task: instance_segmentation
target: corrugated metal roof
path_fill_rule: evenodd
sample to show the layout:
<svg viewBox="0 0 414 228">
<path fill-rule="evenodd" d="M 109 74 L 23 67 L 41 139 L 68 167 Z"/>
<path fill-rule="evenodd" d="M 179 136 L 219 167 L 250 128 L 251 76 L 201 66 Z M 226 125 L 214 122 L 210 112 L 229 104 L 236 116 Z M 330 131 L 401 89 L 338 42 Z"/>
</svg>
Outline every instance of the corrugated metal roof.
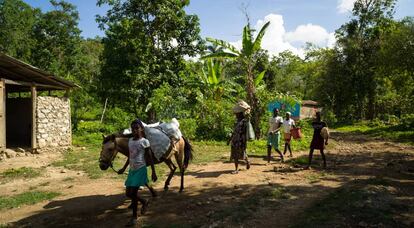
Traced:
<svg viewBox="0 0 414 228">
<path fill-rule="evenodd" d="M 61 90 L 65 90 L 79 86 L 70 81 L 63 79 L 44 71 L 24 62 L 7 55 L 3 53 L 0 53 L 0 78 L 10 79 L 9 80 L 25 82 L 36 84 L 38 88 L 42 89 Z"/>
</svg>

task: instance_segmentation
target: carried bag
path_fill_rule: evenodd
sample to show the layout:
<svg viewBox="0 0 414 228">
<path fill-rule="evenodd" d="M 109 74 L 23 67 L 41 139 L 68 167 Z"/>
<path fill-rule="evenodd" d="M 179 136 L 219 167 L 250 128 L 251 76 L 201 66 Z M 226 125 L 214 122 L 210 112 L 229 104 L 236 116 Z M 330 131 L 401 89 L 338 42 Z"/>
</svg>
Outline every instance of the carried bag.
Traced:
<svg viewBox="0 0 414 228">
<path fill-rule="evenodd" d="M 250 121 L 248 121 L 247 124 L 247 140 L 255 140 L 255 135 L 253 127 Z"/>
<path fill-rule="evenodd" d="M 321 133 L 320 133 L 322 137 L 326 140 L 330 137 L 328 136 L 330 136 L 328 127 L 324 127 L 321 129 Z"/>
<path fill-rule="evenodd" d="M 301 128 L 292 128 L 290 131 L 293 138 L 293 139 L 298 140 L 296 139 L 301 139 L 302 137 Z"/>
</svg>

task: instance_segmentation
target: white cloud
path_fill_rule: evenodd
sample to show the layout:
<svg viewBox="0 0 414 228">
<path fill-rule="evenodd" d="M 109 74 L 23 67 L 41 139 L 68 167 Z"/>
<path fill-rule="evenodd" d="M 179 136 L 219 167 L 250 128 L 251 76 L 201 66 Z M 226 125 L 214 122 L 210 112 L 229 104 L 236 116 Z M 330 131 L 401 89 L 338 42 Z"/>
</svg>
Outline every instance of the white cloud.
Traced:
<svg viewBox="0 0 414 228">
<path fill-rule="evenodd" d="M 338 4 L 337 8 L 340 14 L 341 13 L 346 13 L 352 11 L 354 4 L 356 0 L 338 0 Z"/>
<path fill-rule="evenodd" d="M 304 43 L 309 42 L 315 44 L 319 46 L 323 46 L 326 45 L 330 35 L 324 28 L 318 25 L 308 24 L 304 25 L 300 25 L 292 32 L 287 32 L 284 37 L 288 42 L 300 42 Z"/>
<path fill-rule="evenodd" d="M 288 50 L 304 59 L 305 53 L 304 47 L 307 42 L 312 43 L 320 47 L 332 47 L 335 43 L 335 37 L 333 33 L 329 33 L 326 29 L 318 25 L 309 24 L 305 25 L 300 25 L 293 31 L 285 31 L 283 16 L 275 14 L 269 14 L 263 20 L 259 20 L 254 27 L 256 31 L 260 30 L 264 24 L 270 21 L 270 24 L 266 31 L 265 35 L 262 40 L 262 48 L 268 51 L 270 55 L 276 55 L 284 51 Z M 240 49 L 243 41 L 240 40 L 230 43 Z"/>
</svg>

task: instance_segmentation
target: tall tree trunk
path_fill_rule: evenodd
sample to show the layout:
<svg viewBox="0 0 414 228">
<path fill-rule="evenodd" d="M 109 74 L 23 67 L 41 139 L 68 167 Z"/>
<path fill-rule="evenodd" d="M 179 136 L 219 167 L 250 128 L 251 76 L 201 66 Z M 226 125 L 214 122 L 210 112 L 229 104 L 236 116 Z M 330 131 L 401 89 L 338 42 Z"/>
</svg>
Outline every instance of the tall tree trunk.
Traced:
<svg viewBox="0 0 414 228">
<path fill-rule="evenodd" d="M 251 118 L 256 137 L 259 138 L 261 134 L 260 133 L 260 111 L 258 107 L 258 100 L 255 93 L 255 87 L 253 77 L 253 67 L 250 62 L 249 64 L 248 62 L 247 73 L 247 98 L 248 102 L 251 107 Z"/>
</svg>

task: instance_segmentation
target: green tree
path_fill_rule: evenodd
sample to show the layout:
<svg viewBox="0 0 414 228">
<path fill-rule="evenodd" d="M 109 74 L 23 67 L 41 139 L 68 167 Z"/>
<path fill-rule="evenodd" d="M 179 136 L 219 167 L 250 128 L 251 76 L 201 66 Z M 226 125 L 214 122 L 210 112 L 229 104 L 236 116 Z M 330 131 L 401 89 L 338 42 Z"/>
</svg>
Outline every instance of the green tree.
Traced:
<svg viewBox="0 0 414 228">
<path fill-rule="evenodd" d="M 42 69 L 53 73 L 63 77 L 67 77 L 71 70 L 75 67 L 77 55 L 79 54 L 81 37 L 80 36 L 80 30 L 78 27 L 79 15 L 75 6 L 64 1 L 49 0 L 54 9 L 45 13 L 41 14 L 33 29 L 34 37 L 36 40 L 32 53 L 32 64 Z"/>
<path fill-rule="evenodd" d="M 247 102 L 251 105 L 252 109 L 252 120 L 256 135 L 260 136 L 260 129 L 259 125 L 260 121 L 260 113 L 258 105 L 258 100 L 256 96 L 256 89 L 254 81 L 255 80 L 254 73 L 254 68 L 256 61 L 256 54 L 260 51 L 261 47 L 261 42 L 266 30 L 270 23 L 271 22 L 267 22 L 260 30 L 257 35 L 257 37 L 253 40 L 253 34 L 254 30 L 250 28 L 249 22 L 243 29 L 242 46 L 241 51 L 229 43 L 225 41 L 212 38 L 207 38 L 207 42 L 208 41 L 215 45 L 222 47 L 225 51 L 214 53 L 208 54 L 202 57 L 205 59 L 212 58 L 236 58 L 240 60 L 245 67 L 246 77 L 246 81 Z M 262 73 L 258 77 L 264 78 Z"/>
<path fill-rule="evenodd" d="M 72 120 L 73 130 L 77 130 L 79 120 L 84 119 L 86 114 L 94 113 L 100 109 L 99 101 L 97 98 L 97 87 L 96 87 L 101 64 L 100 60 L 100 56 L 103 50 L 103 46 L 100 38 L 82 40 L 79 46 L 79 50 L 74 67 L 69 71 L 68 79 L 81 86 L 81 89 L 75 89 L 71 94 L 72 103 L 71 104 Z"/>
<path fill-rule="evenodd" d="M 356 112 L 353 114 L 358 114 L 360 118 L 367 118 L 371 119 L 375 117 L 376 111 L 376 105 L 378 81 L 378 77 L 376 77 L 376 72 L 378 60 L 378 55 L 380 48 L 382 38 L 393 17 L 395 4 L 396 0 L 357 0 L 354 5 L 353 13 L 354 18 L 337 30 L 336 35 L 338 39 L 337 43 L 344 59 L 344 64 L 348 67 L 344 74 L 350 79 L 347 83 L 351 83 L 355 86 L 356 102 Z"/>
<path fill-rule="evenodd" d="M 33 28 L 40 14 L 40 10 L 32 8 L 32 7 L 21 0 L 0 0 L 0 51 L 9 55 L 27 62 L 31 62 L 33 47 L 36 41 L 33 37 Z"/>
<path fill-rule="evenodd" d="M 189 0 L 162 0 L 158 1 L 142 0 L 130 0 L 126 1 L 116 0 L 99 0 L 98 5 L 109 4 L 111 8 L 106 15 L 97 17 L 101 27 L 105 30 L 106 36 L 103 40 L 104 48 L 102 61 L 103 59 L 99 88 L 101 97 L 105 98 L 109 97 L 111 102 L 116 104 L 137 115 L 143 112 L 153 94 L 153 91 L 165 83 L 173 87 L 181 86 L 182 80 L 179 74 L 185 67 L 184 56 L 193 56 L 201 51 L 203 43 L 199 35 L 199 24 L 197 16 L 185 14 L 184 8 L 189 4 Z M 151 109 L 148 113 L 147 120 L 152 121 L 156 119 L 155 109 Z"/>
</svg>

